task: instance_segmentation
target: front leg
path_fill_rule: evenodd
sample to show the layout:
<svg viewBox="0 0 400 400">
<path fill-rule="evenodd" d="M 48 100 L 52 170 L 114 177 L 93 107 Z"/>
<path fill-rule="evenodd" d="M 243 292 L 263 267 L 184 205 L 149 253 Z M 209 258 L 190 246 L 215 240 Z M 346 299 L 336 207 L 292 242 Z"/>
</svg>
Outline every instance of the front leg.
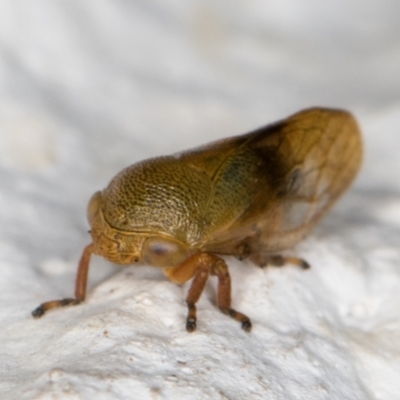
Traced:
<svg viewBox="0 0 400 400">
<path fill-rule="evenodd" d="M 82 302 L 86 298 L 87 280 L 90 260 L 91 256 L 94 252 L 94 244 L 89 244 L 84 250 L 80 260 L 76 279 L 75 292 L 75 298 L 69 298 L 58 300 L 54 300 L 43 303 L 38 307 L 32 311 L 32 315 L 34 318 L 38 318 L 44 315 L 46 311 L 55 308 L 62 307 L 70 305 L 76 305 Z"/>
</svg>

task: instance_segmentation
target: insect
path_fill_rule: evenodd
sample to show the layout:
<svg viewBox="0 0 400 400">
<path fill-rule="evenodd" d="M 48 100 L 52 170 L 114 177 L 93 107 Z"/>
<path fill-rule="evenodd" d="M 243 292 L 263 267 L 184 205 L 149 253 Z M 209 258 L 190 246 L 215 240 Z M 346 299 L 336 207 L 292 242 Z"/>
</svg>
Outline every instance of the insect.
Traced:
<svg viewBox="0 0 400 400">
<path fill-rule="evenodd" d="M 171 281 L 181 284 L 193 278 L 186 300 L 188 311 L 186 322 L 187 332 L 195 331 L 197 322 L 196 305 L 210 275 L 218 277 L 217 305 L 221 311 L 240 322 L 244 331 L 250 331 L 252 326 L 249 317 L 231 307 L 231 282 L 228 266 L 220 255 L 233 255 L 240 259 L 248 258 L 260 266 L 294 264 L 306 269 L 309 265 L 301 259 L 293 257 L 282 257 L 279 253 L 293 246 L 309 233 L 351 183 L 360 167 L 362 156 L 362 140 L 356 121 L 350 113 L 340 110 L 320 108 L 312 108 L 301 111 L 286 119 L 244 135 L 233 137 L 175 155 L 149 159 L 130 166 L 118 173 L 104 190 L 96 192 L 90 200 L 87 211 L 92 242 L 84 248 L 77 272 L 75 297 L 45 302 L 32 312 L 33 317 L 40 317 L 51 308 L 79 304 L 85 300 L 90 259 L 93 254 L 101 256 L 112 262 L 123 265 L 141 263 L 161 268 Z"/>
</svg>

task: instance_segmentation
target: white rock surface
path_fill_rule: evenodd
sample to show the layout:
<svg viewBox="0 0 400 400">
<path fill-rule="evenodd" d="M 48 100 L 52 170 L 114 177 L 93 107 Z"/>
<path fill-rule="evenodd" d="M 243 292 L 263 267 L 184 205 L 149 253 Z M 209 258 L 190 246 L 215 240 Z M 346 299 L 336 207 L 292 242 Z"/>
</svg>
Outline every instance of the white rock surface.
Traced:
<svg viewBox="0 0 400 400">
<path fill-rule="evenodd" d="M 0 303 L 0 399 L 261 399 L 400 400 L 400 73 L 400 3 L 396 0 L 340 0 L 328 3 L 316 0 L 222 1 L 99 0 L 39 1 L 5 0 L 0 3 Z M 77 262 L 88 239 L 85 213 L 87 200 L 94 191 L 103 188 L 119 169 L 149 156 L 171 153 L 222 137 L 242 133 L 312 105 L 343 107 L 355 112 L 365 133 L 366 151 L 365 166 L 355 186 L 307 240 L 290 253 L 307 259 L 314 267 L 306 273 L 293 267 L 265 270 L 228 258 L 234 286 L 234 305 L 253 318 L 254 330 L 248 335 L 215 308 L 215 281 L 209 284 L 199 304 L 198 331 L 190 335 L 184 330 L 186 284 L 183 288 L 166 281 L 160 271 L 143 266 L 120 269 L 96 257 L 91 265 L 89 300 L 81 306 L 55 311 L 36 321 L 29 314 L 41 301 L 72 295 Z"/>
</svg>

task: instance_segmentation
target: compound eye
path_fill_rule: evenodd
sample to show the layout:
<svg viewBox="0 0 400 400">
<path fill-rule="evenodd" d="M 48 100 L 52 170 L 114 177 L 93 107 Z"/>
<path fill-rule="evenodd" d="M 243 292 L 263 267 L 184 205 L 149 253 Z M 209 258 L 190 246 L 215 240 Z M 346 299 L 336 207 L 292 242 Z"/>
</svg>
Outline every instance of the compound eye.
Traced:
<svg viewBox="0 0 400 400">
<path fill-rule="evenodd" d="M 181 264 L 189 255 L 189 249 L 183 244 L 170 238 L 154 237 L 150 237 L 144 243 L 142 249 L 142 260 L 148 265 L 156 267 L 169 267 Z"/>
<path fill-rule="evenodd" d="M 101 191 L 97 191 L 97 192 L 93 194 L 89 201 L 87 209 L 87 218 L 90 226 L 92 226 L 92 223 L 94 219 L 100 208 L 102 201 L 102 195 Z"/>
</svg>

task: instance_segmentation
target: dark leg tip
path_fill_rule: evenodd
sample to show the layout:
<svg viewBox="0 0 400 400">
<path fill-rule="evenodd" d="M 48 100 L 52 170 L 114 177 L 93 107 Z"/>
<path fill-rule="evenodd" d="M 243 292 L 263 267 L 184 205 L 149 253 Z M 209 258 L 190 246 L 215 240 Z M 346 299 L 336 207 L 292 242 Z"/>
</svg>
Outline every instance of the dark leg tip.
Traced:
<svg viewBox="0 0 400 400">
<path fill-rule="evenodd" d="M 34 310 L 32 311 L 32 315 L 34 318 L 38 318 L 42 316 L 49 310 L 55 308 L 62 307 L 70 305 L 76 305 L 81 303 L 81 300 L 74 298 L 67 298 L 65 299 L 59 300 L 55 300 L 43 303 L 38 307 Z"/>
<path fill-rule="evenodd" d="M 283 256 L 279 255 L 274 255 L 270 256 L 270 261 L 271 265 L 277 267 L 281 267 L 285 265 L 285 260 Z"/>
<path fill-rule="evenodd" d="M 38 306 L 35 310 L 31 311 L 33 312 L 31 313 L 34 318 L 39 318 L 44 315 L 45 311 L 40 305 L 39 308 Z"/>
<path fill-rule="evenodd" d="M 76 305 L 80 304 L 81 301 L 77 299 L 73 298 L 67 298 L 59 301 L 59 306 L 63 307 L 71 305 Z"/>
<path fill-rule="evenodd" d="M 250 332 L 252 328 L 252 324 L 250 320 L 250 319 L 246 318 L 248 319 L 246 319 L 241 322 L 241 326 L 244 331 L 246 332 Z"/>
<path fill-rule="evenodd" d="M 307 261 L 303 260 L 301 260 L 301 265 L 300 265 L 302 269 L 306 270 L 311 268 L 311 266 Z"/>
<path fill-rule="evenodd" d="M 196 325 L 197 327 L 196 320 L 197 319 L 192 318 L 188 318 L 186 322 L 186 330 L 190 333 L 196 330 Z"/>
</svg>

